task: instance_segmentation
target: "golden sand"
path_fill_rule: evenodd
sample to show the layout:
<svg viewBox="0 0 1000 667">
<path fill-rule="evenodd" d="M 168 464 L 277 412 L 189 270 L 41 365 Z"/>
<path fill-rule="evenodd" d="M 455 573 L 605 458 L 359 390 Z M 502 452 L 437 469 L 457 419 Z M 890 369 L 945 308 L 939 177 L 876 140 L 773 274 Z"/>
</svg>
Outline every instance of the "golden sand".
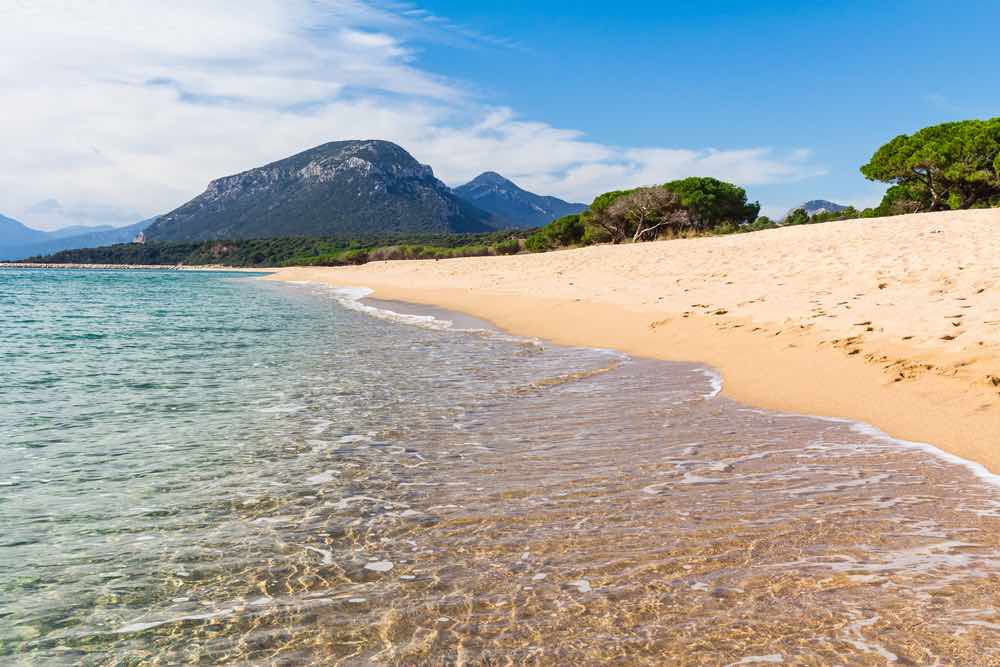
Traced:
<svg viewBox="0 0 1000 667">
<path fill-rule="evenodd" d="M 886 219 L 846 221 L 736 235 L 618 246 L 602 246 L 533 255 L 371 263 L 360 267 L 283 269 L 268 279 L 370 287 L 378 297 L 439 306 L 481 317 L 512 333 L 543 338 L 563 344 L 612 348 L 652 358 L 704 362 L 722 371 L 725 394 L 745 403 L 782 411 L 847 418 L 872 424 L 895 437 L 929 443 L 1000 472 L 1000 260 L 1000 209 L 900 216 Z"/>
</svg>

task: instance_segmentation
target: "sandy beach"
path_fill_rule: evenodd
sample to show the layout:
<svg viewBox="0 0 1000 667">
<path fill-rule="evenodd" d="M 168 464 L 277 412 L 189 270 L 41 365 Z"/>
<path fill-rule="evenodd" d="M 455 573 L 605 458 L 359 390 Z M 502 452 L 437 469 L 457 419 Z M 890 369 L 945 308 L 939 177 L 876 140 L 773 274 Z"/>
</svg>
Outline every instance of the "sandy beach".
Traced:
<svg viewBox="0 0 1000 667">
<path fill-rule="evenodd" d="M 707 363 L 723 373 L 725 394 L 747 404 L 775 410 L 856 420 L 872 424 L 894 437 L 931 444 L 1000 472 L 1000 270 L 993 250 L 1000 245 L 1000 210 L 980 210 L 913 215 L 786 228 L 742 235 L 587 248 L 541 254 L 447 260 L 380 262 L 356 267 L 283 269 L 267 279 L 371 287 L 377 297 L 439 306 L 483 318 L 508 331 L 570 345 L 604 347 L 653 358 Z"/>
</svg>

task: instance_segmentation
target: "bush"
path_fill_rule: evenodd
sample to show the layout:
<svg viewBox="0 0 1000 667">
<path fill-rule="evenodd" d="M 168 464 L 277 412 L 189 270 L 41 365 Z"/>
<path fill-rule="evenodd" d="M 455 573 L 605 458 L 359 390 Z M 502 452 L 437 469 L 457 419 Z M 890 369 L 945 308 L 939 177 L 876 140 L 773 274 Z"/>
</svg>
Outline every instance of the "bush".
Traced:
<svg viewBox="0 0 1000 667">
<path fill-rule="evenodd" d="M 736 233 L 742 231 L 739 225 L 731 222 L 725 222 L 715 227 L 710 230 L 710 233 L 714 235 L 726 235 Z"/>
<path fill-rule="evenodd" d="M 535 253 L 548 251 L 552 249 L 552 246 L 547 236 L 543 231 L 539 231 L 528 237 L 525 242 L 525 249 L 529 252 Z"/>
<path fill-rule="evenodd" d="M 565 246 L 577 245 L 581 242 L 585 234 L 585 226 L 581 214 L 572 214 L 560 218 L 552 222 L 542 229 L 546 236 L 554 243 L 558 245 Z"/>
<path fill-rule="evenodd" d="M 530 252 L 541 252 L 562 246 L 570 246 L 579 245 L 583 243 L 587 231 L 583 214 L 571 214 L 553 221 L 529 237 L 525 242 L 525 248 Z"/>
<path fill-rule="evenodd" d="M 592 245 L 611 242 L 610 235 L 600 228 L 591 223 L 591 218 L 589 215 L 584 218 L 585 226 L 584 236 L 581 240 L 581 245 Z"/>
<path fill-rule="evenodd" d="M 521 249 L 520 244 L 517 239 L 512 238 L 497 243 L 494 247 L 494 251 L 499 255 L 508 255 L 517 254 Z"/>
<path fill-rule="evenodd" d="M 369 255 L 367 251 L 360 249 L 350 249 L 341 254 L 340 259 L 347 264 L 363 264 L 369 261 Z"/>
<path fill-rule="evenodd" d="M 788 214 L 782 223 L 785 226 L 791 226 L 796 225 L 809 224 L 811 221 L 809 216 L 805 210 L 801 208 L 797 208 Z"/>
</svg>

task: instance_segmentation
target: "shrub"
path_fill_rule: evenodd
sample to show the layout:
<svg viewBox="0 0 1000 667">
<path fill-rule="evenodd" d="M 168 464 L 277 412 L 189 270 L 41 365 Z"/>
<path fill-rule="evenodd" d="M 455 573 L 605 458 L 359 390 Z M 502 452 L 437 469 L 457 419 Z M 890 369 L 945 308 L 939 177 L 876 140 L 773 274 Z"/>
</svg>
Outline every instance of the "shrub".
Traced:
<svg viewBox="0 0 1000 667">
<path fill-rule="evenodd" d="M 805 210 L 801 208 L 797 208 L 788 214 L 782 223 L 785 226 L 791 226 L 796 225 L 809 224 L 811 221 L 809 216 Z"/>
<path fill-rule="evenodd" d="M 501 255 L 510 255 L 518 253 L 521 249 L 520 244 L 517 239 L 512 238 L 497 243 L 494 247 L 496 254 Z"/>
<path fill-rule="evenodd" d="M 525 242 L 525 249 L 529 252 L 535 253 L 547 251 L 553 249 L 548 237 L 543 231 L 539 231 L 528 237 Z"/>
</svg>

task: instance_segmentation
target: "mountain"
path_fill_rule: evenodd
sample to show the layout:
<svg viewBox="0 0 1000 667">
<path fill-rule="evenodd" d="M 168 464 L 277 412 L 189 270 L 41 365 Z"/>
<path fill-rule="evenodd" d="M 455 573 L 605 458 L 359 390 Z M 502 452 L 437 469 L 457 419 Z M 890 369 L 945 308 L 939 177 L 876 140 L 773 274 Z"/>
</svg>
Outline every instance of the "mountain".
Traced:
<svg viewBox="0 0 1000 667">
<path fill-rule="evenodd" d="M 117 228 L 104 226 L 96 228 L 80 227 L 81 233 L 59 236 L 59 232 L 65 232 L 66 228 L 47 234 L 40 231 L 41 239 L 25 243 L 0 243 L 0 260 L 15 260 L 51 254 L 64 250 L 101 247 L 133 241 L 138 234 L 146 229 L 157 218 L 151 218 L 131 225 Z"/>
<path fill-rule="evenodd" d="M 26 226 L 18 221 L 0 214 L 0 248 L 11 245 L 29 243 L 36 241 L 44 240 L 48 236 L 45 232 L 33 229 Z"/>
<path fill-rule="evenodd" d="M 331 142 L 255 169 L 212 181 L 204 193 L 155 221 L 146 231 L 147 241 L 179 241 L 307 236 L 349 237 L 392 234 L 481 232 L 494 230 L 493 216 L 455 196 L 448 187 L 434 177 L 431 167 L 421 164 L 397 144 L 378 140 Z"/>
<path fill-rule="evenodd" d="M 48 232 L 48 237 L 52 239 L 66 238 L 88 234 L 113 230 L 115 227 L 111 225 L 88 226 L 84 225 L 71 225 Z"/>
<path fill-rule="evenodd" d="M 455 194 L 474 205 L 497 216 L 502 222 L 503 226 L 512 227 L 535 227 L 542 226 L 555 219 L 586 210 L 587 206 L 583 204 L 569 203 L 552 196 L 541 196 L 524 190 L 511 181 L 494 172 L 485 172 L 466 184 L 452 189 Z"/>
<path fill-rule="evenodd" d="M 838 204 L 830 201 L 818 199 L 819 200 L 811 200 L 793 208 L 789 213 L 800 208 L 804 210 L 808 215 L 812 216 L 820 213 L 833 212 L 839 212 L 845 210 L 847 206 Z"/>
</svg>

